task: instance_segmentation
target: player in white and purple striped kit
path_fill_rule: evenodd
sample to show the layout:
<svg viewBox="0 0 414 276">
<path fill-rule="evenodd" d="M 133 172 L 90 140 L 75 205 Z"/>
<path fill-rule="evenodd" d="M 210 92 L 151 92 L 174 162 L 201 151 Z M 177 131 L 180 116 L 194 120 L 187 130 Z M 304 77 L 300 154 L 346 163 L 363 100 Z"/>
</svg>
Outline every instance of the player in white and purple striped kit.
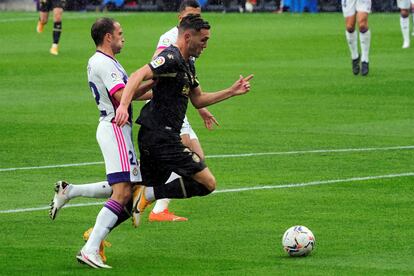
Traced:
<svg viewBox="0 0 414 276">
<path fill-rule="evenodd" d="M 118 106 L 128 78 L 125 71 L 115 57 L 121 50 L 124 44 L 124 39 L 122 29 L 119 23 L 109 18 L 101 18 L 94 23 L 91 30 L 91 35 L 97 47 L 97 51 L 89 60 L 87 69 L 89 85 L 98 107 L 100 114 L 100 118 L 96 136 L 105 161 L 107 180 L 112 189 L 112 194 L 97 216 L 95 225 L 86 243 L 76 257 L 78 261 L 95 268 L 111 268 L 106 265 L 99 252 L 101 243 L 112 229 L 130 217 L 130 214 L 125 211 L 125 206 L 131 202 L 132 184 L 142 181 L 137 158 L 135 152 L 132 137 L 132 126 L 131 122 L 119 128 L 114 122 L 115 111 Z M 128 110 L 132 116 L 131 105 Z"/>
<path fill-rule="evenodd" d="M 94 183 L 75 185 L 70 184 L 64 181 L 57 181 L 55 188 L 55 195 L 52 201 L 50 211 L 50 218 L 55 219 L 58 211 L 70 200 L 77 197 L 106 198 L 110 196 L 112 192 L 111 186 L 106 181 Z M 175 215 L 168 210 L 170 199 L 159 199 L 156 203 L 152 211 L 149 216 L 149 221 L 186 221 L 187 218 Z M 204 160 L 204 153 L 197 136 L 188 121 L 186 116 L 180 133 L 183 144 L 198 154 Z M 160 37 L 154 56 L 155 57 L 164 49 L 177 41 L 178 32 L 178 28 L 174 27 Z M 179 21 L 189 14 L 201 14 L 200 4 L 195 0 L 186 0 L 181 3 L 179 10 Z M 205 124 L 208 129 L 212 129 L 213 125 L 218 123 L 212 114 L 205 108 L 197 109 Z M 173 174 L 171 180 L 178 175 Z M 88 236 L 84 236 L 86 240 Z M 102 257 L 104 258 L 103 252 Z"/>
</svg>

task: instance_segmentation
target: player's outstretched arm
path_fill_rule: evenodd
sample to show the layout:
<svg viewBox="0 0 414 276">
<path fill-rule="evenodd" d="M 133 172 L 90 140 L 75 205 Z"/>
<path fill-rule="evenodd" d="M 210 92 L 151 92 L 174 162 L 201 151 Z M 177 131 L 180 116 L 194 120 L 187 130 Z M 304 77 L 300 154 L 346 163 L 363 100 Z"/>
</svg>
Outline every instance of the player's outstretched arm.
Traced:
<svg viewBox="0 0 414 276">
<path fill-rule="evenodd" d="M 245 94 L 250 91 L 250 81 L 253 77 L 252 74 L 247 77 L 240 76 L 240 78 L 230 87 L 226 89 L 217 92 L 207 93 L 203 92 L 200 87 L 197 87 L 191 91 L 190 96 L 191 101 L 194 106 L 199 109 L 219 102 L 227 99 L 231 97 Z"/>
<path fill-rule="evenodd" d="M 128 122 L 129 115 L 128 112 L 128 108 L 134 96 L 138 97 L 142 96 L 145 92 L 144 90 L 139 90 L 140 85 L 143 81 L 152 79 L 153 75 L 152 71 L 148 65 L 145 65 L 132 74 L 128 80 L 127 84 L 124 89 L 120 103 L 120 104 L 116 111 L 115 121 L 117 125 L 122 127 L 124 125 Z"/>
</svg>

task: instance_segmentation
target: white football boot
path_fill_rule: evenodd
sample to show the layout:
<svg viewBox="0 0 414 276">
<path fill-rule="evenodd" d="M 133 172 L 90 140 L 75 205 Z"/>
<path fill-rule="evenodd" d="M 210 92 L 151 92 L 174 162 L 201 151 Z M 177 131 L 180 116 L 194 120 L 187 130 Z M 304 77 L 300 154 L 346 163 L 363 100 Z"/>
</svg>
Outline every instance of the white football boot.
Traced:
<svg viewBox="0 0 414 276">
<path fill-rule="evenodd" d="M 108 268 L 106 269 L 113 268 L 110 266 L 105 264 L 102 260 L 101 256 L 100 256 L 98 251 L 93 253 L 87 253 L 83 250 L 81 250 L 77 255 L 76 257 L 79 263 L 82 263 L 88 265 L 93 268 Z"/>
<path fill-rule="evenodd" d="M 57 213 L 69 200 L 65 194 L 70 186 L 70 184 L 64 181 L 59 181 L 55 183 L 55 194 L 53 200 L 51 201 L 49 213 L 50 218 L 53 220 L 56 218 Z"/>
</svg>

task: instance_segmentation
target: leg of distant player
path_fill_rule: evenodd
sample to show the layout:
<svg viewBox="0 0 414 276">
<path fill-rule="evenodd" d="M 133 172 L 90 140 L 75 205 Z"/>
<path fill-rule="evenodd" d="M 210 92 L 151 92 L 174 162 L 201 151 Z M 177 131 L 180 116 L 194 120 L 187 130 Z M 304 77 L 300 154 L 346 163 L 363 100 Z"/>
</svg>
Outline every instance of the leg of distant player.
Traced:
<svg viewBox="0 0 414 276">
<path fill-rule="evenodd" d="M 414 14 L 414 0 L 411 0 L 411 13 Z M 412 16 L 413 24 L 414 27 L 414 16 Z M 413 27 L 412 36 L 414 36 L 414 29 Z"/>
<path fill-rule="evenodd" d="M 407 9 L 401 9 L 400 12 L 400 22 L 401 30 L 403 37 L 403 44 L 402 48 L 405 49 L 410 47 L 410 41 L 409 30 L 410 32 L 409 25 L 409 10 Z"/>
<path fill-rule="evenodd" d="M 350 52 L 351 53 L 352 65 L 353 74 L 358 75 L 360 71 L 360 57 L 358 51 L 358 35 L 356 31 L 355 30 L 356 20 L 356 16 L 354 13 L 354 15 L 346 17 L 345 19 L 346 29 L 345 33 Z"/>
<path fill-rule="evenodd" d="M 37 25 L 36 30 L 38 33 L 42 33 L 44 29 L 44 25 L 46 25 L 48 21 L 49 11 L 49 3 L 46 1 L 48 0 L 40 0 L 39 5 L 39 19 Z"/>
<path fill-rule="evenodd" d="M 53 55 L 58 55 L 58 46 L 62 29 L 62 20 L 63 8 L 59 7 L 55 7 L 53 10 L 53 19 L 54 23 L 53 32 L 53 43 L 51 48 L 50 49 L 50 53 Z"/>
<path fill-rule="evenodd" d="M 112 229 L 116 226 L 130 216 L 124 211 L 124 206 L 131 200 L 131 183 L 127 182 L 121 182 L 112 185 L 113 192 L 111 197 L 105 204 L 99 213 L 96 219 L 96 222 L 90 235 L 88 240 L 79 253 L 77 257 L 80 261 L 97 268 L 109 268 L 111 267 L 103 263 L 101 257 L 99 257 L 99 249 L 102 242 Z"/>
<path fill-rule="evenodd" d="M 371 33 L 368 26 L 368 13 L 364 12 L 358 12 L 357 15 L 357 19 L 359 27 L 360 36 L 361 56 L 361 75 L 364 76 L 368 75 L 369 69 L 369 54 L 371 38 Z"/>
</svg>

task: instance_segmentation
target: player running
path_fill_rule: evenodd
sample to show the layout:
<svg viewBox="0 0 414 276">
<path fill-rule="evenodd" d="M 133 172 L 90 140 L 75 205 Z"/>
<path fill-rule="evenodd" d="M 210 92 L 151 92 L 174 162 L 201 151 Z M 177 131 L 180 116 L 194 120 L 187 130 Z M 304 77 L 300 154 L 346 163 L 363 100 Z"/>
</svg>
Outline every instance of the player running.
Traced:
<svg viewBox="0 0 414 276">
<path fill-rule="evenodd" d="M 250 89 L 249 81 L 254 75 L 243 78 L 242 76 L 229 88 L 213 93 L 204 93 L 201 89 L 196 75 L 193 57 L 198 58 L 205 48 L 210 37 L 210 25 L 198 15 L 189 15 L 181 20 L 178 29 L 178 38 L 176 44 L 170 46 L 160 53 L 158 57 L 132 74 L 126 86 L 119 106 L 116 111 L 115 123 L 119 126 L 123 126 L 129 121 L 128 107 L 137 88 L 146 80 L 155 80 L 152 100 L 143 107 L 137 122 L 141 125 L 138 136 L 138 142 L 141 160 L 141 170 L 146 187 L 140 186 L 134 193 L 133 218 L 139 222 L 142 213 L 151 202 L 163 198 L 189 198 L 195 196 L 206 196 L 216 189 L 216 181 L 214 176 L 198 154 L 182 144 L 180 132 L 186 112 L 189 98 L 196 108 L 201 108 L 227 99 L 231 97 L 246 94 Z M 166 184 L 159 185 L 167 180 L 173 171 L 181 177 Z"/>
<path fill-rule="evenodd" d="M 142 180 L 132 138 L 132 130 L 131 121 L 126 122 L 121 128 L 114 123 L 115 109 L 119 104 L 123 91 L 128 79 L 127 74 L 119 62 L 115 59 L 115 55 L 119 53 L 124 45 L 123 32 L 120 23 L 108 18 L 101 18 L 94 23 L 91 29 L 91 34 L 96 46 L 96 52 L 89 60 L 87 68 L 88 81 L 100 113 L 100 117 L 96 137 L 104 158 L 108 184 L 112 187 L 112 194 L 97 216 L 95 225 L 85 244 L 76 257 L 78 261 L 86 264 L 94 268 L 112 268 L 105 264 L 99 252 L 105 238 L 112 229 L 130 217 L 130 214 L 126 211 L 132 207 L 125 207 L 131 201 L 132 183 L 136 183 Z M 133 92 L 141 95 L 151 87 L 153 81 L 150 81 L 141 88 Z M 132 116 L 132 106 L 128 105 L 127 112 Z"/>
<path fill-rule="evenodd" d="M 54 55 L 58 55 L 58 46 L 62 29 L 62 19 L 63 11 L 66 5 L 66 0 L 40 0 L 39 5 L 39 18 L 36 29 L 37 33 L 42 33 L 44 29 L 44 25 L 46 25 L 48 21 L 49 12 L 52 11 L 53 13 L 53 20 L 54 24 L 53 29 L 53 43 L 50 49 L 50 54 Z"/>
<path fill-rule="evenodd" d="M 53 220 L 56 216 L 58 211 L 70 200 L 77 197 L 104 198 L 108 198 L 112 192 L 111 186 L 106 181 L 93 183 L 73 185 L 63 181 L 58 181 L 55 186 L 55 196 L 51 203 L 50 216 Z M 187 221 L 188 219 L 184 217 L 178 216 L 168 210 L 170 199 L 159 199 L 156 203 L 149 215 L 149 221 L 153 222 L 170 221 Z M 183 144 L 199 155 L 203 161 L 205 158 L 201 145 L 196 134 L 192 128 L 186 115 L 180 133 Z M 154 56 L 155 57 L 166 48 L 177 41 L 178 31 L 178 27 L 176 26 L 160 37 Z M 190 14 L 201 14 L 201 9 L 199 3 L 195 0 L 184 0 L 179 7 L 179 13 L 178 17 L 180 22 L 182 18 Z M 218 123 L 212 114 L 205 108 L 200 108 L 198 111 L 203 120 L 205 125 L 208 129 L 212 129 L 213 125 Z"/>
</svg>

